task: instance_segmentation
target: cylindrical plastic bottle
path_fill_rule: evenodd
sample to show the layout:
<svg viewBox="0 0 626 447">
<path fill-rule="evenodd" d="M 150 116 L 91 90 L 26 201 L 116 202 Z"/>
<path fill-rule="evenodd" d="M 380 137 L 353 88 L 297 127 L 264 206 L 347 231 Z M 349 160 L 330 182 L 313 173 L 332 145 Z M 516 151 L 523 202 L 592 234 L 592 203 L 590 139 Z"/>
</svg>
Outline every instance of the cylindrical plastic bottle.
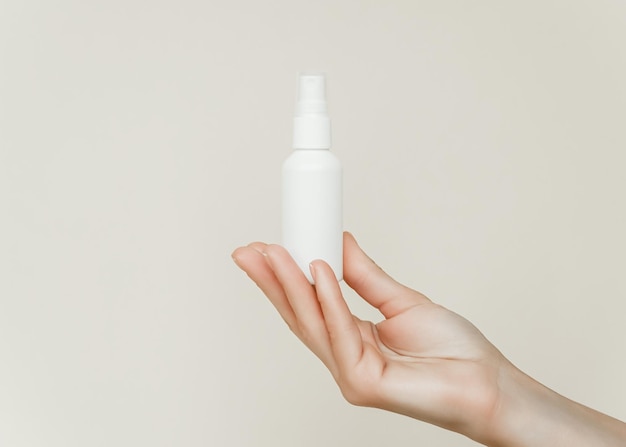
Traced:
<svg viewBox="0 0 626 447">
<path fill-rule="evenodd" d="M 309 265 L 313 260 L 322 259 L 330 265 L 338 280 L 343 279 L 343 233 L 342 210 L 342 166 L 337 157 L 330 151 L 330 122 L 327 112 L 325 94 L 325 77 L 321 74 L 301 74 L 299 78 L 299 89 L 294 122 L 293 147 L 294 151 L 285 161 L 282 168 L 282 216 L 283 244 L 292 256 L 311 284 L 315 283 L 310 273 Z"/>
</svg>

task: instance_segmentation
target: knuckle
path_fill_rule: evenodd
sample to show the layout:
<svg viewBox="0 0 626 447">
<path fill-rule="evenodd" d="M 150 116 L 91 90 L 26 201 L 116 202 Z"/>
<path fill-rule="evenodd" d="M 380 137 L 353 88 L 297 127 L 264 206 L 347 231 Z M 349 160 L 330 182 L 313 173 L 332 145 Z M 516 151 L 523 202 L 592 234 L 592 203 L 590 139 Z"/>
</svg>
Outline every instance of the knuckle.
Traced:
<svg viewBox="0 0 626 447">
<path fill-rule="evenodd" d="M 375 402 L 375 396 L 374 387 L 362 376 L 355 371 L 349 374 L 344 374 L 339 377 L 338 384 L 341 392 L 346 401 L 355 406 L 374 406 Z"/>
<path fill-rule="evenodd" d="M 341 386 L 340 389 L 343 396 L 346 401 L 351 404 L 355 406 L 369 406 L 370 400 L 366 394 L 365 394 L 359 389 L 352 386 Z"/>
</svg>

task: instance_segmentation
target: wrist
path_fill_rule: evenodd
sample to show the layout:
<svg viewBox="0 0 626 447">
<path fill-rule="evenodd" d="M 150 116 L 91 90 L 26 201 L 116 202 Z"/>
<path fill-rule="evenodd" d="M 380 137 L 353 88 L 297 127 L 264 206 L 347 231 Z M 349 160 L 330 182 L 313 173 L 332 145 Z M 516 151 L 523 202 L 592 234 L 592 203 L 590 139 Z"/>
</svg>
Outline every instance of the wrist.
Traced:
<svg viewBox="0 0 626 447">
<path fill-rule="evenodd" d="M 491 447 L 518 447 L 547 445 L 538 441 L 547 438 L 556 430 L 550 421 L 555 415 L 550 413 L 560 406 L 551 391 L 508 362 L 501 369 L 498 379 L 498 400 L 489 419 L 485 425 L 486 430 L 479 441 Z"/>
<path fill-rule="evenodd" d="M 570 447 L 596 445 L 609 447 L 623 445 L 626 440 L 626 424 L 568 399 L 551 390 L 508 363 L 500 372 L 498 387 L 498 401 L 490 418 L 485 425 L 485 429 L 478 441 L 490 447 L 552 447 L 565 446 Z"/>
</svg>

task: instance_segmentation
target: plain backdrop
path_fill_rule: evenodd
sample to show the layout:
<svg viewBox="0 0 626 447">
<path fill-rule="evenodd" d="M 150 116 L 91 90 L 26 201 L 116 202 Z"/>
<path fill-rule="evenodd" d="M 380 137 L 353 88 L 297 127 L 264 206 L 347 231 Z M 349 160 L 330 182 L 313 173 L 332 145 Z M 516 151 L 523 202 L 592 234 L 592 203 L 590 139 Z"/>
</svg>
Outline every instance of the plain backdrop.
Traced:
<svg viewBox="0 0 626 447">
<path fill-rule="evenodd" d="M 292 335 L 266 299 L 230 260 L 232 249 L 255 240 L 280 242 L 280 163 L 289 155 L 297 73 L 303 69 L 327 72 L 334 147 L 345 168 L 345 226 L 388 273 L 471 320 L 520 368 L 564 395 L 626 420 L 626 260 L 626 175 L 626 3 L 620 0 L 554 1 L 368 1 L 2 0 L 0 4 L 0 445 L 16 447 L 63 446 L 476 446 L 462 436 L 404 417 L 345 404 L 328 372 Z M 346 288 L 346 297 L 355 313 L 364 318 L 380 319 Z"/>
</svg>

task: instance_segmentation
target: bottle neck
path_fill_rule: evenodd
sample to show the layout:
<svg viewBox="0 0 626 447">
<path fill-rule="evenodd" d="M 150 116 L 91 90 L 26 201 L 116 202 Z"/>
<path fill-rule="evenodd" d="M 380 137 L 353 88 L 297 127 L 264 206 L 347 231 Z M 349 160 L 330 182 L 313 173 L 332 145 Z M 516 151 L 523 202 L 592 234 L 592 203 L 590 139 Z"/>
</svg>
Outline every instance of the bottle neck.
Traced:
<svg viewBox="0 0 626 447">
<path fill-rule="evenodd" d="M 331 143 L 330 122 L 329 117 L 321 114 L 318 115 L 308 114 L 294 117 L 293 138 L 293 149 L 330 149 Z"/>
</svg>

